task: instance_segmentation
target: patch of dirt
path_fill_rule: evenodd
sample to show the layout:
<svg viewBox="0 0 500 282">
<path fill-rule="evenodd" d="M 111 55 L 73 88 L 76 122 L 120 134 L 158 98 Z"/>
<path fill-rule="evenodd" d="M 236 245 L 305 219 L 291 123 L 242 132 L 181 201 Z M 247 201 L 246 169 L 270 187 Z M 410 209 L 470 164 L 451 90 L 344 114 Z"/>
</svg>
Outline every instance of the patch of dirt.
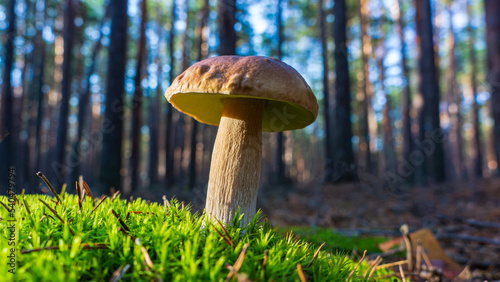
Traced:
<svg viewBox="0 0 500 282">
<path fill-rule="evenodd" d="M 469 264 L 474 268 L 480 268 L 492 274 L 496 279 L 500 279 L 500 178 L 482 180 L 404 188 L 394 191 L 360 183 L 302 187 L 293 191 L 271 195 L 272 191 L 259 197 L 260 208 L 264 209 L 264 214 L 275 224 L 282 226 L 316 226 L 328 228 L 335 228 L 347 234 L 362 235 L 379 235 L 400 236 L 399 227 L 405 223 L 413 230 L 428 228 L 432 230 L 441 245 L 452 259 L 463 265 Z"/>
</svg>

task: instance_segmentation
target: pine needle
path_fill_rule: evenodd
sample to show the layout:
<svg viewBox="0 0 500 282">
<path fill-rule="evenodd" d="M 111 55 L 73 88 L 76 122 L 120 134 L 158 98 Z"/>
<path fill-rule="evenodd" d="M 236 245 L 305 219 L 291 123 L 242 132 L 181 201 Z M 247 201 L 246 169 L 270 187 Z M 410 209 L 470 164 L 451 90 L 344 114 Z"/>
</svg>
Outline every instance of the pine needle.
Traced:
<svg viewBox="0 0 500 282">
<path fill-rule="evenodd" d="M 59 196 L 56 192 L 55 190 L 49 181 L 43 174 L 44 173 L 40 172 L 41 171 L 37 172 L 37 176 L 38 176 L 44 181 L 47 186 L 51 191 L 54 195 L 56 197 L 57 201 L 62 203 L 62 202 Z"/>
<path fill-rule="evenodd" d="M 346 281 L 348 282 L 348 280 L 349 282 L 352 276 L 355 272 L 356 270 L 362 262 L 364 259 L 367 251 L 365 250 L 361 259 L 356 266 L 351 272 L 348 277 Z"/>
</svg>

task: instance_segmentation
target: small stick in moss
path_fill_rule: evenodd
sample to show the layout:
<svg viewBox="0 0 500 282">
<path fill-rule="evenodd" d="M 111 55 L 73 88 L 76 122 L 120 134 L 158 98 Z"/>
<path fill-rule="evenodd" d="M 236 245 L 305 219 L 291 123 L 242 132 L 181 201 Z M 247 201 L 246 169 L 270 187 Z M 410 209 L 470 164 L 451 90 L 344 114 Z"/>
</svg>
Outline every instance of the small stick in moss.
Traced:
<svg viewBox="0 0 500 282">
<path fill-rule="evenodd" d="M 90 196 L 93 204 L 94 207 L 95 205 L 95 203 L 93 195 L 87 183 L 83 180 L 82 180 L 84 191 L 85 189 L 86 194 Z"/>
<path fill-rule="evenodd" d="M 108 196 L 104 195 L 103 196 L 99 202 L 93 209 L 90 214 L 91 215 L 102 203 L 107 197 Z"/>
<path fill-rule="evenodd" d="M 21 250 L 21 254 L 26 254 L 39 251 L 46 250 L 56 250 L 60 248 L 59 246 L 49 246 L 47 247 L 38 248 L 27 250 Z M 91 249 L 106 249 L 108 248 L 108 244 L 82 244 L 81 247 L 88 250 Z M 72 249 L 72 245 L 67 245 L 68 249 Z"/>
<path fill-rule="evenodd" d="M 63 225 L 65 224 L 64 220 L 58 215 L 57 211 L 56 211 L 50 207 L 47 203 L 40 199 L 37 199 L 41 202 L 46 205 L 49 210 L 61 221 Z M 74 237 L 75 234 L 74 232 L 69 225 L 68 223 L 69 232 L 70 231 Z"/>
<path fill-rule="evenodd" d="M 371 270 L 367 279 L 368 280 L 370 280 L 371 277 L 376 270 L 377 266 L 381 263 L 383 259 L 379 256 L 378 256 L 375 261 L 370 268 Z"/>
<path fill-rule="evenodd" d="M 385 269 L 386 268 L 400 265 L 405 264 L 407 264 L 407 260 L 403 260 L 401 261 L 390 263 L 385 264 L 377 266 L 376 269 L 377 270 Z"/>
<path fill-rule="evenodd" d="M 348 277 L 346 281 L 348 281 L 346 282 L 350 281 L 350 279 L 364 259 L 367 251 L 365 250 L 361 259 L 355 267 L 351 272 Z"/>
<path fill-rule="evenodd" d="M 399 270 L 402 280 L 402 282 L 406 282 L 406 280 L 404 272 L 402 268 L 401 263 L 399 266 Z"/>
<path fill-rule="evenodd" d="M 266 249 L 264 252 L 263 264 L 262 265 L 263 277 L 265 280 L 265 275 L 267 262 L 268 260 L 269 250 Z"/>
<path fill-rule="evenodd" d="M 31 215 L 31 213 L 28 205 L 26 201 L 25 200 L 24 198 L 23 201 L 23 202 L 29 215 Z"/>
<path fill-rule="evenodd" d="M 11 212 L 11 208 L 10 210 L 7 205 L 0 201 L 0 204 L 6 208 L 9 213 Z"/>
<path fill-rule="evenodd" d="M 75 181 L 75 185 L 78 198 L 78 204 L 79 208 L 78 211 L 79 213 L 82 208 L 82 194 L 81 189 L 79 185 L 78 181 Z"/>
<path fill-rule="evenodd" d="M 238 273 L 242 266 L 248 247 L 249 249 L 249 243 L 245 244 L 234 265 L 235 266 L 231 266 L 229 265 L 230 272 L 229 272 L 227 277 L 226 277 L 225 281 L 229 281 L 232 277 Z"/>
<path fill-rule="evenodd" d="M 299 264 L 301 263 L 297 264 L 297 269 L 299 277 L 301 282 L 306 282 L 307 280 L 301 264 Z"/>
<path fill-rule="evenodd" d="M 118 220 L 119 222 L 126 231 L 129 232 L 130 230 L 125 223 L 121 218 L 119 214 L 117 213 L 112 209 L 111 210 L 113 214 Z"/>
<path fill-rule="evenodd" d="M 116 270 L 113 272 L 113 276 L 111 277 L 110 282 L 116 282 L 120 281 L 120 280 L 123 276 L 130 268 L 130 264 L 126 264 L 125 266 L 121 266 Z"/>
<path fill-rule="evenodd" d="M 325 241 L 317 250 L 314 255 L 311 261 L 307 266 L 308 269 L 312 264 L 313 264 L 314 260 L 318 257 L 321 250 L 324 246 L 326 243 Z"/>
<path fill-rule="evenodd" d="M 163 198 L 165 208 L 167 208 L 167 205 L 170 209 L 171 207 L 171 205 L 166 196 L 167 195 L 163 195 L 162 199 Z"/>
<path fill-rule="evenodd" d="M 114 192 L 112 197 L 111 200 L 112 202 L 120 193 L 119 189 L 117 192 L 116 190 L 115 194 Z"/>
<path fill-rule="evenodd" d="M 231 237 L 226 229 L 220 221 L 215 217 L 214 217 L 224 232 L 227 237 L 231 242 L 234 247 L 234 243 Z"/>
<path fill-rule="evenodd" d="M 49 181 L 43 174 L 44 173 L 40 172 L 41 171 L 37 172 L 37 176 L 38 176 L 44 181 L 47 186 L 51 191 L 54 195 L 56 197 L 57 201 L 61 201 L 62 204 L 62 202 L 59 196 L 56 192 L 55 190 Z"/>
</svg>

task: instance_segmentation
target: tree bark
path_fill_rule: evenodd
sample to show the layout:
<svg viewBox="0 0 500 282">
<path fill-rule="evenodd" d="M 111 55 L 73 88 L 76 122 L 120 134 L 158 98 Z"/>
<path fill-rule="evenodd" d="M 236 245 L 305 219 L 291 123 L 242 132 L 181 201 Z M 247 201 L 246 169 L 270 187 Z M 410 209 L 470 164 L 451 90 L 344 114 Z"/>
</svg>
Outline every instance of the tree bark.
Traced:
<svg viewBox="0 0 500 282">
<path fill-rule="evenodd" d="M 462 99 L 459 87 L 456 79 L 457 75 L 457 60 L 455 54 L 456 45 L 455 40 L 455 34 L 453 29 L 453 25 L 451 7 L 451 2 L 448 2 L 448 10 L 450 14 L 449 21 L 450 28 L 448 41 L 449 59 L 448 58 L 449 64 L 446 75 L 447 75 L 447 93 L 448 111 L 451 123 L 451 127 L 449 137 L 451 148 L 450 152 L 452 156 L 452 167 L 451 171 L 454 176 L 454 179 L 458 180 L 463 179 L 464 173 L 464 160 L 462 150 L 462 126 L 461 105 Z"/>
<path fill-rule="evenodd" d="M 402 2 L 403 1 L 399 0 L 395 2 L 398 6 L 396 10 L 396 17 L 395 21 L 397 22 L 400 39 L 401 49 L 401 65 L 403 77 L 405 84 L 402 95 L 402 117 L 403 147 L 403 151 L 402 156 L 403 160 L 409 162 L 410 158 L 410 155 L 413 150 L 413 138 L 411 124 L 412 124 L 410 115 L 412 102 L 411 95 L 411 91 L 409 74 L 409 70 L 407 65 L 406 48 L 406 44 L 404 34 L 405 27 L 406 25 L 403 19 L 402 15 L 403 13 Z M 413 183 L 414 177 L 413 173 L 405 177 L 405 182 L 410 184 Z"/>
<path fill-rule="evenodd" d="M 98 38 L 95 43 L 91 55 L 91 62 L 85 72 L 86 74 L 85 81 L 79 95 L 77 135 L 74 147 L 75 154 L 77 158 L 76 165 L 73 170 L 72 179 L 77 179 L 82 172 L 82 165 L 84 160 L 81 145 L 84 139 L 84 132 L 89 126 L 89 112 L 91 120 L 91 107 L 90 103 L 91 89 L 91 83 L 90 79 L 95 71 L 97 63 L 97 58 L 101 49 L 102 29 L 105 21 L 108 16 L 109 8 L 106 6 L 106 11 L 104 16 L 100 23 L 99 34 Z M 94 146 L 89 143 L 89 146 Z"/>
<path fill-rule="evenodd" d="M 150 135 L 149 144 L 148 171 L 149 182 L 152 187 L 159 183 L 159 176 L 158 172 L 159 160 L 159 154 L 160 152 L 159 147 L 160 139 L 159 135 L 160 123 L 161 104 L 163 93 L 161 85 L 162 64 L 160 54 L 160 45 L 163 37 L 162 34 L 162 11 L 161 6 L 158 1 L 156 6 L 157 12 L 157 25 L 158 47 L 155 62 L 157 66 L 157 80 L 158 82 L 156 90 L 156 95 L 151 95 L 149 99 L 149 109 L 150 107 L 149 120 Z"/>
<path fill-rule="evenodd" d="M 493 133 L 495 154 L 496 156 L 497 168 L 497 174 L 500 174 L 500 165 L 497 164 L 500 162 L 500 16 L 500 1 L 492 0 L 485 0 L 486 28 L 487 61 L 488 69 L 488 80 L 490 88 L 491 98 L 491 107 L 494 123 Z"/>
<path fill-rule="evenodd" d="M 197 177 L 196 168 L 197 138 L 199 123 L 194 119 L 192 119 L 192 125 L 190 139 L 191 139 L 190 144 L 189 174 L 189 185 L 190 189 L 194 189 L 196 183 Z M 197 61 L 202 61 L 205 57 L 203 54 L 203 44 L 206 44 L 206 39 L 203 34 L 203 30 L 208 26 L 209 10 L 210 6 L 208 0 L 204 0 L 202 9 L 201 10 L 201 18 L 199 24 L 198 30 L 198 34 L 197 55 L 198 53 Z"/>
<path fill-rule="evenodd" d="M 67 172 L 71 172 L 71 168 L 66 162 L 66 154 L 69 108 L 69 100 L 71 95 L 72 75 L 72 65 L 75 27 L 74 23 L 77 0 L 68 0 L 65 8 L 64 19 L 64 27 L 63 31 L 64 41 L 64 47 L 62 73 L 62 83 L 61 94 L 62 96 L 60 104 L 57 132 L 56 157 L 56 163 L 52 163 L 52 169 L 56 176 L 54 179 L 59 187 L 66 180 Z"/>
<path fill-rule="evenodd" d="M 122 189 L 121 178 L 121 172 L 123 159 L 122 152 L 123 129 L 124 89 L 125 72 L 127 53 L 127 25 L 128 21 L 127 10 L 127 1 L 121 0 L 111 0 L 110 4 L 111 14 L 111 30 L 108 61 L 108 69 L 106 89 L 105 116 L 102 123 L 103 129 L 103 139 L 101 157 L 100 180 L 102 191 L 106 190 L 113 186 L 116 191 Z"/>
<path fill-rule="evenodd" d="M 471 74 L 470 78 L 473 95 L 472 116 L 472 122 L 474 130 L 473 139 L 473 145 L 472 168 L 471 170 L 474 176 L 474 177 L 481 178 L 483 177 L 483 171 L 482 167 L 483 161 L 483 155 L 481 150 L 482 146 L 481 135 L 481 127 L 479 119 L 479 115 L 480 107 L 477 101 L 477 75 L 476 77 L 477 69 L 477 59 L 476 50 L 474 45 L 475 41 L 475 35 L 471 25 L 472 19 L 472 13 L 470 5 L 470 0 L 467 0 L 467 12 L 469 20 L 468 23 L 467 30 L 469 37 L 469 56 L 471 68 Z"/>
<path fill-rule="evenodd" d="M 0 194 L 6 194 L 8 185 L 8 171 L 9 167 L 15 165 L 15 149 L 14 130 L 14 114 L 13 110 L 14 106 L 14 100 L 13 91 L 11 83 L 11 74 L 14 61 L 14 41 L 16 30 L 16 14 L 15 12 L 16 0 L 10 0 L 7 9 L 7 16 L 8 26 L 6 31 L 7 39 L 5 43 L 4 68 L 2 76 L 2 86 L 1 91 L 2 97 L 1 110 L 3 111 L 2 120 L 0 120 L 0 139 L 4 137 L 6 132 L 11 132 L 11 136 L 6 136 L 0 144 L 0 155 L 2 156 L 2 160 L 0 163 L 0 188 L 1 186 Z"/>
<path fill-rule="evenodd" d="M 141 85 L 142 79 L 143 65 L 144 58 L 146 51 L 146 35 L 145 35 L 147 16 L 147 9 L 146 0 L 141 0 L 141 14 L 140 33 L 138 45 L 139 46 L 137 55 L 134 82 L 135 87 L 134 96 L 132 103 L 132 128 L 131 137 L 132 143 L 131 148 L 130 165 L 131 185 L 130 192 L 137 190 L 140 185 L 140 171 L 141 149 L 141 142 L 142 136 L 141 131 L 143 120 L 142 114 L 143 96 L 143 90 Z"/>
<path fill-rule="evenodd" d="M 275 166 L 274 177 L 270 178 L 273 179 L 276 184 L 281 185 L 286 183 L 285 169 L 284 156 L 284 136 L 283 132 L 276 132 L 276 143 L 275 162 Z M 277 27 L 277 58 L 282 61 L 282 56 L 283 34 L 282 11 L 282 0 L 278 0 L 277 5 L 277 17 L 276 21 Z"/>
<path fill-rule="evenodd" d="M 362 75 L 363 73 L 362 84 L 363 97 L 362 106 L 361 131 L 360 146 L 360 150 L 363 151 L 364 157 L 364 164 L 368 172 L 371 172 L 373 167 L 372 152 L 374 139 L 377 135 L 373 136 L 370 119 L 372 119 L 370 116 L 372 110 L 371 99 L 373 96 L 373 87 L 369 79 L 369 65 L 368 60 L 372 51 L 371 37 L 368 34 L 368 24 L 370 20 L 368 5 L 368 0 L 360 0 L 360 10 L 359 10 L 361 25 L 361 37 Z"/>
<path fill-rule="evenodd" d="M 430 0 L 416 0 L 416 23 L 418 44 L 420 48 L 419 59 L 419 68 L 420 76 L 419 89 L 422 96 L 423 105 L 419 114 L 419 137 L 420 151 L 424 159 L 423 163 L 414 161 L 415 165 L 421 169 L 420 177 L 422 181 L 441 182 L 445 182 L 445 161 L 443 145 L 443 134 L 440 125 L 440 112 L 439 110 L 440 96 L 435 58 L 433 36 L 432 22 Z"/>
<path fill-rule="evenodd" d="M 325 168 L 324 181 L 330 184 L 333 180 L 333 152 L 331 136 L 332 136 L 330 124 L 330 101 L 329 81 L 328 77 L 329 71 L 328 57 L 326 28 L 325 19 L 325 12 L 324 7 L 323 0 L 319 0 L 320 17 L 320 31 L 321 43 L 323 62 L 323 113 L 325 125 Z"/>
<path fill-rule="evenodd" d="M 335 120 L 337 128 L 334 134 L 335 153 L 334 154 L 334 181 L 353 181 L 358 179 L 356 166 L 354 164 L 354 158 L 351 141 L 352 137 L 351 116 L 351 106 L 350 85 L 349 68 L 347 58 L 347 45 L 346 38 L 347 24 L 346 5 L 345 0 L 335 0 L 334 9 L 334 13 L 335 19 L 333 33 L 335 45 L 335 49 L 334 53 L 336 77 L 335 86 L 335 97 L 336 103 Z"/>
<path fill-rule="evenodd" d="M 218 12 L 219 34 L 219 55 L 236 55 L 236 46 L 237 36 L 234 27 L 237 21 L 236 18 L 236 0 L 219 0 L 218 3 Z"/>
<path fill-rule="evenodd" d="M 166 155 L 165 159 L 166 163 L 165 182 L 167 188 L 175 184 L 174 173 L 174 154 L 173 150 L 174 132 L 174 127 L 172 123 L 173 117 L 173 108 L 171 104 L 167 102 L 166 121 L 166 134 L 165 149 Z M 172 1 L 172 7 L 171 16 L 172 18 L 169 35 L 169 54 L 170 68 L 169 81 L 171 85 L 175 77 L 175 61 L 174 50 L 175 34 L 176 10 L 176 1 Z"/>
</svg>

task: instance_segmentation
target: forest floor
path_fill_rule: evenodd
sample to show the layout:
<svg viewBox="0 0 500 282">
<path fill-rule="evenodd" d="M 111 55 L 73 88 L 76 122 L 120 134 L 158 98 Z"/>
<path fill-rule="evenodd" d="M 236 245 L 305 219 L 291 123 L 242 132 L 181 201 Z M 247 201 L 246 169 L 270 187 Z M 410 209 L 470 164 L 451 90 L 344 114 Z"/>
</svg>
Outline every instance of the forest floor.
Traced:
<svg viewBox="0 0 500 282">
<path fill-rule="evenodd" d="M 282 227 L 293 226 L 304 226 L 326 228 L 333 228 L 338 232 L 355 236 L 379 235 L 399 237 L 401 225 L 407 224 L 411 232 L 425 228 L 430 229 L 447 255 L 461 266 L 470 265 L 470 269 L 483 269 L 482 273 L 488 273 L 489 279 L 500 280 L 500 179 L 487 179 L 476 181 L 468 181 L 408 188 L 393 191 L 366 184 L 338 184 L 313 187 L 300 187 L 290 191 L 259 197 L 260 207 L 272 222 Z"/>
</svg>

